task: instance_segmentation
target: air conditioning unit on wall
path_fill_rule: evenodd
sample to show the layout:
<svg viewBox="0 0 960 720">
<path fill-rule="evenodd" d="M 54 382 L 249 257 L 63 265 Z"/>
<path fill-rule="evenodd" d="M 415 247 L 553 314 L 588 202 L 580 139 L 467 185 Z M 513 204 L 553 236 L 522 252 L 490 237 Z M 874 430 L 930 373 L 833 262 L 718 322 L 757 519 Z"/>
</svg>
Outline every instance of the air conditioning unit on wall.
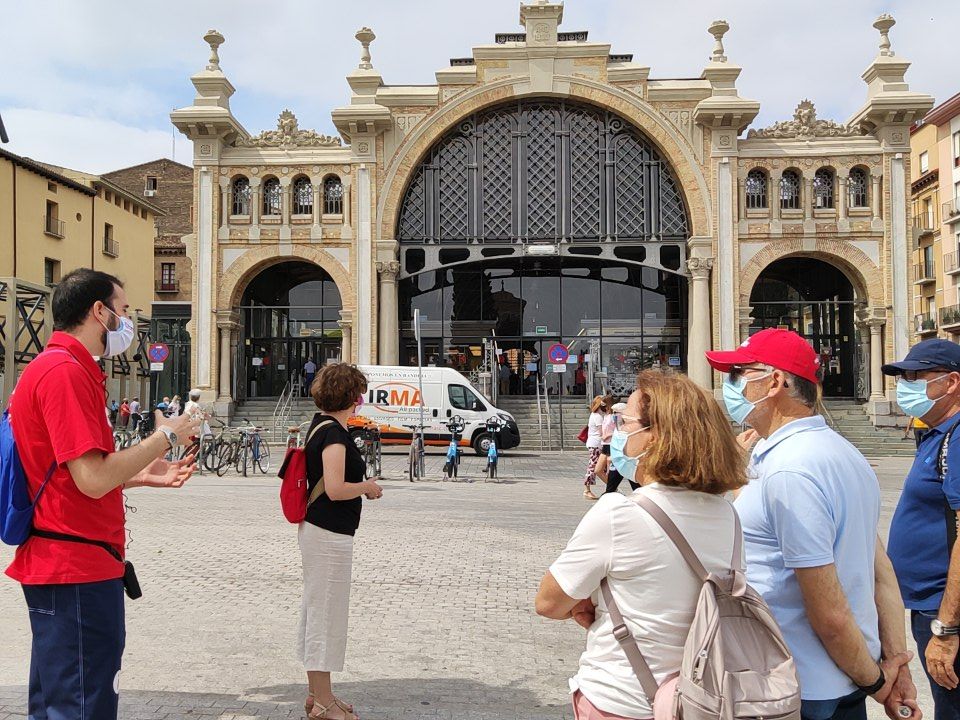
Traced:
<svg viewBox="0 0 960 720">
<path fill-rule="evenodd" d="M 153 190 L 148 189 L 144 190 L 144 196 L 147 197 L 154 197 L 156 194 L 156 190 Z"/>
</svg>

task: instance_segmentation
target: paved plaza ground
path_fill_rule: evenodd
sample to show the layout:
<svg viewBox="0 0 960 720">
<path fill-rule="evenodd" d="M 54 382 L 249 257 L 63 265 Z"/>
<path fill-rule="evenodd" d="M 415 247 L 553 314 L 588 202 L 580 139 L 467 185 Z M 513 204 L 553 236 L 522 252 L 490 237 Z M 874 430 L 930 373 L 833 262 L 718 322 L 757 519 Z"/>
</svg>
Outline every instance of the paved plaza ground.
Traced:
<svg viewBox="0 0 960 720">
<path fill-rule="evenodd" d="M 386 457 L 384 499 L 366 503 L 356 545 L 347 663 L 334 684 L 340 696 L 355 703 L 363 720 L 431 719 L 528 720 L 571 718 L 566 688 L 584 641 L 584 631 L 573 623 L 546 621 L 533 613 L 533 598 L 542 573 L 561 550 L 589 503 L 581 498 L 584 453 L 512 454 L 502 462 L 502 483 L 484 483 L 479 458 L 465 457 L 465 475 L 477 481 L 408 483 L 402 476 L 405 455 Z M 128 555 L 136 564 L 145 596 L 127 605 L 128 633 L 122 680 L 121 718 L 287 718 L 303 716 L 304 677 L 293 653 L 300 594 L 300 569 L 295 528 L 284 521 L 277 500 L 278 479 L 201 476 L 181 491 L 137 490 L 128 495 L 137 512 L 127 515 L 133 541 Z M 0 719 L 24 717 L 29 644 L 28 619 L 19 586 L 5 578 L 0 583 Z M 908 463 L 905 459 L 875 460 L 882 487 L 884 538 Z M 439 479 L 442 455 L 429 456 L 428 476 Z M 928 689 L 917 675 L 923 710 L 932 718 Z M 0 562 L 6 565 L 12 550 L 0 548 Z M 883 716 L 874 707 L 870 718 Z"/>
</svg>

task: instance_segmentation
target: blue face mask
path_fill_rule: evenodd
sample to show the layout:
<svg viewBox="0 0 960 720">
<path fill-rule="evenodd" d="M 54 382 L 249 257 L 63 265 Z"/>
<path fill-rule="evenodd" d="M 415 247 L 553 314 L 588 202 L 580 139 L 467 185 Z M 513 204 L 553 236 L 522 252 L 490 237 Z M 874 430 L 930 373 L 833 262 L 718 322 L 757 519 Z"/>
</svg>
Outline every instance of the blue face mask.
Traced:
<svg viewBox="0 0 960 720">
<path fill-rule="evenodd" d="M 929 380 L 921 379 L 910 381 L 899 379 L 896 385 L 897 404 L 908 416 L 920 418 L 930 412 L 936 402 L 946 396 L 945 395 L 932 399 L 927 396 L 927 384 L 946 377 L 946 374 Z"/>
<path fill-rule="evenodd" d="M 629 437 L 648 428 L 642 427 L 634 431 L 629 433 L 619 430 L 615 430 L 611 438 L 610 447 L 610 460 L 616 470 L 627 480 L 636 482 L 636 476 L 640 457 L 644 456 L 646 452 L 634 457 L 630 457 L 625 454 L 625 447 Z"/>
<path fill-rule="evenodd" d="M 737 382 L 732 382 L 729 375 L 724 380 L 722 391 L 724 402 L 729 415 L 738 424 L 743 424 L 758 404 L 745 399 L 744 392 L 747 383 L 763 379 L 770 376 L 769 372 L 761 376 L 748 379 L 742 375 Z M 756 402 L 762 402 L 766 397 Z"/>
</svg>

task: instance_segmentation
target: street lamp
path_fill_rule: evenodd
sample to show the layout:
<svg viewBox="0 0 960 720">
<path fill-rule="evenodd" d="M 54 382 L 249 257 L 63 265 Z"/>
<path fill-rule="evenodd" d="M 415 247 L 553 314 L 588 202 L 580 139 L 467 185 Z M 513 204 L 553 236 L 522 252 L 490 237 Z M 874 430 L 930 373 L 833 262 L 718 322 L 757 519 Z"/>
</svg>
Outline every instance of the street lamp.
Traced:
<svg viewBox="0 0 960 720">
<path fill-rule="evenodd" d="M 0 119 L 0 142 L 7 143 L 9 142 L 9 138 L 7 134 L 1 116 Z"/>
</svg>

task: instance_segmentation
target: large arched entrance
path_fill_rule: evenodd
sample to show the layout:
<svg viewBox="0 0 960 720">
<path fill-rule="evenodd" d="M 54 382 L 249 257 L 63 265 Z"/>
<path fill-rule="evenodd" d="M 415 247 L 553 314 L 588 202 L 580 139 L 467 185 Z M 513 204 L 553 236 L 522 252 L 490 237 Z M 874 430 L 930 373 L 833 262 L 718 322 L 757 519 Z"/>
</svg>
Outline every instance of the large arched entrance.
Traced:
<svg viewBox="0 0 960 720">
<path fill-rule="evenodd" d="M 583 394 L 598 371 L 606 373 L 606 384 L 616 390 L 631 388 L 638 369 L 660 365 L 684 368 L 686 353 L 686 280 L 681 273 L 689 231 L 688 214 L 673 171 L 652 142 L 639 129 L 611 111 L 564 100 L 531 97 L 484 110 L 459 121 L 431 149 L 413 173 L 402 202 L 397 229 L 401 250 L 400 304 L 401 363 L 414 363 L 416 355 L 412 321 L 414 309 L 422 313 L 425 363 L 450 365 L 466 373 L 490 370 L 502 394 L 533 394 L 545 379 L 547 392 Z M 565 344 L 571 353 L 567 362 L 550 362 L 547 350 L 555 343 Z"/>
<path fill-rule="evenodd" d="M 753 286 L 750 298 L 752 312 L 750 334 L 765 328 L 778 327 L 795 331 L 805 337 L 820 354 L 824 375 L 823 387 L 824 395 L 830 397 L 859 397 L 858 384 L 864 382 L 860 375 L 862 363 L 858 361 L 855 325 L 856 298 L 854 288 L 848 277 L 834 265 L 818 259 L 806 257 L 789 257 L 773 262 L 763 270 Z"/>
<path fill-rule="evenodd" d="M 238 348 L 239 388 L 242 397 L 278 397 L 289 383 L 302 393 L 303 366 L 310 358 L 317 366 L 340 359 L 342 332 L 338 323 L 342 306 L 340 293 L 335 282 L 325 270 L 311 263 L 299 261 L 291 261 L 272 265 L 255 276 L 244 290 L 240 306 L 241 340 Z"/>
</svg>

